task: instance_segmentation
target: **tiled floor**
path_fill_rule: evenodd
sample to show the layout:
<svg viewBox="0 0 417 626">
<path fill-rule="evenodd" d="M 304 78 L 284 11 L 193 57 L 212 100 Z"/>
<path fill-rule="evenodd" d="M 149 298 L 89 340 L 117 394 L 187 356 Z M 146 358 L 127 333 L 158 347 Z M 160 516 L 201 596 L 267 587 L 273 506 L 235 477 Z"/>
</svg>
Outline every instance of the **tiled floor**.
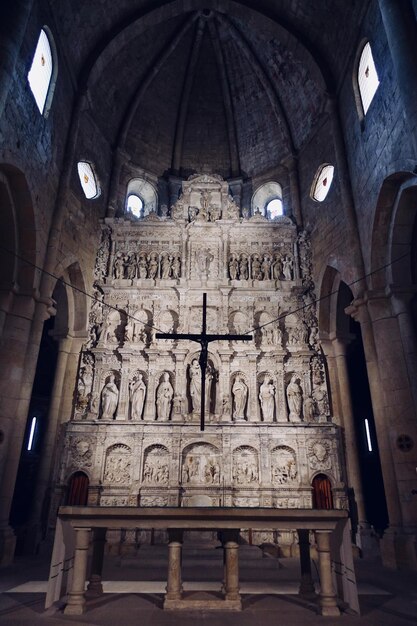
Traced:
<svg viewBox="0 0 417 626">
<path fill-rule="evenodd" d="M 343 613 L 340 618 L 324 618 L 316 614 L 316 603 L 298 597 L 298 561 L 294 559 L 277 559 L 263 556 L 259 549 L 246 547 L 241 552 L 240 571 L 243 612 L 176 611 L 170 612 L 162 610 L 166 568 L 166 547 L 153 547 L 140 548 L 136 557 L 106 557 L 104 573 L 104 595 L 88 602 L 86 614 L 79 617 L 65 617 L 60 606 L 44 611 L 44 597 L 48 572 L 48 558 L 33 558 L 18 559 L 13 566 L 0 571 L 0 624 L 15 626 L 101 625 L 106 626 L 219 626 L 314 626 L 319 624 L 347 626 L 417 626 L 417 574 L 395 572 L 384 570 L 378 562 L 357 561 L 356 565 L 361 611 L 360 616 Z M 186 548 L 183 565 L 184 587 L 187 596 L 195 598 L 207 598 L 219 592 L 222 575 L 222 550 L 198 551 Z"/>
</svg>

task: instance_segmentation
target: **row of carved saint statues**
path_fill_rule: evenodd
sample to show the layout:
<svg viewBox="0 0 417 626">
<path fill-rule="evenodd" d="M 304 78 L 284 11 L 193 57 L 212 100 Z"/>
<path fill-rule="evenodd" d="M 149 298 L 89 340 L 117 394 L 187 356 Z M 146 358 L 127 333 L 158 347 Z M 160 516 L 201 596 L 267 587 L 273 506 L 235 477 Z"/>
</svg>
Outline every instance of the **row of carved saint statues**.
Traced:
<svg viewBox="0 0 417 626">
<path fill-rule="evenodd" d="M 125 252 L 119 250 L 115 256 L 113 264 L 113 277 L 117 279 L 155 279 L 159 278 L 164 279 L 179 279 L 181 276 L 181 259 L 179 255 L 174 253 L 166 252 L 159 254 L 156 252 L 147 253 L 142 251 L 137 253 L 133 251 Z"/>
<path fill-rule="evenodd" d="M 324 385 L 317 386 L 311 395 L 304 393 L 300 383 L 300 377 L 293 373 L 285 391 L 288 410 L 288 421 L 293 422 L 312 422 L 319 416 L 329 416 L 328 398 Z M 166 371 L 161 376 L 156 387 L 154 416 L 156 421 L 163 422 L 170 421 L 172 413 L 180 415 L 188 412 L 187 397 L 180 394 L 175 394 L 171 379 L 170 373 Z M 225 394 L 222 399 L 222 414 L 232 417 L 235 422 L 248 420 L 248 402 L 249 388 L 244 375 L 236 372 L 232 380 L 230 396 Z M 91 411 L 98 412 L 101 419 L 111 420 L 116 417 L 119 400 L 119 390 L 115 374 L 109 374 L 98 398 L 92 402 Z M 258 389 L 258 398 L 262 422 L 271 423 L 276 420 L 276 386 L 272 377 L 266 374 Z M 130 414 L 131 420 L 142 420 L 147 392 L 147 385 L 142 372 L 136 372 L 129 385 Z M 189 366 L 188 390 L 191 403 L 191 414 L 199 414 L 201 409 L 201 370 L 198 362 L 195 358 Z M 213 386 L 217 383 L 215 370 L 209 364 L 206 375 L 206 399 L 205 409 L 208 414 L 212 410 Z"/>
<path fill-rule="evenodd" d="M 248 280 L 250 279 L 263 281 L 268 280 L 288 280 L 290 281 L 294 279 L 294 261 L 292 255 L 288 254 L 283 255 L 277 254 L 272 255 L 267 253 L 263 254 L 256 253 L 251 255 L 232 253 L 229 257 L 228 266 L 229 276 L 231 280 Z"/>
</svg>

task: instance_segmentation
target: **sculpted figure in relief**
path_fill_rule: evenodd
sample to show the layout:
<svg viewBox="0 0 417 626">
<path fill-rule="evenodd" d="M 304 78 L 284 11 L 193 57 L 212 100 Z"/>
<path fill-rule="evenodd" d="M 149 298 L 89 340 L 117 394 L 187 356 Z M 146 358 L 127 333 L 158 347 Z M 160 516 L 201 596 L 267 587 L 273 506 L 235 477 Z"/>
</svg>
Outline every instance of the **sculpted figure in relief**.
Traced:
<svg viewBox="0 0 417 626">
<path fill-rule="evenodd" d="M 236 255 L 234 253 L 230 255 L 229 264 L 229 275 L 231 280 L 236 280 L 237 278 L 238 273 L 239 265 Z"/>
<path fill-rule="evenodd" d="M 165 253 L 162 258 L 161 267 L 161 278 L 164 279 L 169 279 L 171 274 L 171 268 L 172 256 L 167 253 Z"/>
<path fill-rule="evenodd" d="M 147 267 L 147 262 L 146 257 L 144 254 L 140 254 L 138 261 L 138 275 L 140 279 L 146 279 L 148 270 Z"/>
<path fill-rule="evenodd" d="M 257 280 L 262 280 L 262 276 L 261 263 L 259 257 L 256 253 L 253 257 L 252 262 L 252 279 Z"/>
<path fill-rule="evenodd" d="M 248 393 L 248 388 L 243 379 L 241 375 L 237 375 L 234 382 L 232 389 L 232 393 L 234 402 L 234 410 L 233 417 L 236 419 L 245 419 L 245 410 Z"/>
<path fill-rule="evenodd" d="M 149 257 L 148 270 L 148 275 L 150 279 L 154 279 L 157 277 L 158 269 L 158 260 L 157 253 L 153 252 L 152 252 Z"/>
<path fill-rule="evenodd" d="M 114 276 L 116 279 L 120 279 L 124 277 L 124 258 L 122 252 L 119 251 L 116 255 L 114 262 Z"/>
<path fill-rule="evenodd" d="M 109 377 L 109 381 L 104 385 L 101 395 L 102 413 L 101 417 L 104 419 L 112 419 L 114 416 L 117 408 L 119 393 L 119 391 L 115 383 L 115 377 L 112 373 Z"/>
<path fill-rule="evenodd" d="M 157 398 L 156 402 L 157 408 L 157 419 L 160 421 L 167 421 L 169 420 L 174 392 L 173 388 L 170 382 L 168 372 L 164 372 L 162 379 L 158 387 L 157 392 Z"/>
<path fill-rule="evenodd" d="M 307 422 L 312 422 L 314 421 L 315 413 L 315 407 L 313 398 L 309 395 L 304 399 L 303 408 L 304 420 Z"/>
<path fill-rule="evenodd" d="M 242 255 L 240 259 L 239 266 L 239 279 L 242 280 L 248 280 L 249 276 L 249 271 L 248 260 L 247 256 L 243 255 Z"/>
<path fill-rule="evenodd" d="M 177 255 L 173 258 L 172 265 L 172 277 L 175 279 L 179 279 L 181 275 L 181 261 L 180 257 Z"/>
<path fill-rule="evenodd" d="M 143 380 L 143 375 L 140 373 L 131 381 L 129 386 L 131 403 L 131 415 L 132 419 L 136 420 L 136 419 L 140 420 L 142 416 L 146 392 L 146 386 Z"/>
<path fill-rule="evenodd" d="M 294 374 L 291 378 L 291 380 L 287 387 L 287 396 L 288 406 L 290 411 L 289 418 L 290 421 L 301 421 L 302 403 L 302 390 L 298 382 L 298 377 Z"/>
<path fill-rule="evenodd" d="M 201 369 L 199 363 L 197 359 L 193 359 L 189 367 L 190 383 L 190 393 L 192 404 L 192 412 L 199 412 L 201 408 Z"/>
<path fill-rule="evenodd" d="M 127 255 L 126 260 L 126 275 L 128 279 L 134 279 L 136 276 L 136 256 L 134 252 L 131 252 Z"/>
<path fill-rule="evenodd" d="M 278 254 L 274 255 L 274 259 L 272 267 L 273 279 L 278 280 L 281 278 L 282 270 L 282 262 L 280 257 Z"/>
<path fill-rule="evenodd" d="M 261 267 L 262 276 L 263 280 L 269 280 L 270 276 L 271 264 L 271 260 L 269 256 L 270 255 L 264 255 Z"/>
<path fill-rule="evenodd" d="M 293 260 L 290 255 L 286 255 L 283 259 L 282 264 L 283 262 L 283 268 L 282 270 L 285 280 L 292 280 L 293 278 Z"/>
<path fill-rule="evenodd" d="M 275 398 L 275 388 L 272 379 L 266 376 L 260 388 L 259 394 L 259 398 L 264 422 L 272 422 L 274 418 Z"/>
</svg>

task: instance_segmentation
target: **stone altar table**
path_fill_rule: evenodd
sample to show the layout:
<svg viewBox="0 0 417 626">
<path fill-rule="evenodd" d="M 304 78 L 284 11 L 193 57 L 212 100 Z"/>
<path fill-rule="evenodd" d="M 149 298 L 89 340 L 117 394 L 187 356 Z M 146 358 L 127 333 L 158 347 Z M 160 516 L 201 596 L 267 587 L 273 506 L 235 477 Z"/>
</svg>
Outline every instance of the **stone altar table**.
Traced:
<svg viewBox="0 0 417 626">
<path fill-rule="evenodd" d="M 224 578 L 224 600 L 204 601 L 204 608 L 227 610 L 241 610 L 241 600 L 239 592 L 238 539 L 240 529 L 247 528 L 297 530 L 300 538 L 301 592 L 314 589 L 311 582 L 308 535 L 310 530 L 314 532 L 317 545 L 320 580 L 319 610 L 322 615 L 336 616 L 340 614 L 332 577 L 332 568 L 340 574 L 348 572 L 351 586 L 347 595 L 346 585 L 337 580 L 339 592 L 350 597 L 349 605 L 357 605 L 356 585 L 348 536 L 346 532 L 348 522 L 346 510 L 334 510 L 246 508 L 216 508 L 198 507 L 182 508 L 98 507 L 62 506 L 59 510 L 46 602 L 46 609 L 60 598 L 64 570 L 70 570 L 68 581 L 68 600 L 64 613 L 68 615 L 79 615 L 85 611 L 85 587 L 87 576 L 88 551 L 93 538 L 93 547 L 89 591 L 101 593 L 101 569 L 104 545 L 104 534 L 106 529 L 167 529 L 169 538 L 167 588 L 164 604 L 165 609 L 184 609 L 203 608 L 198 601 L 187 600 L 182 597 L 181 566 L 182 534 L 183 530 L 221 530 L 223 535 L 225 573 Z"/>
</svg>

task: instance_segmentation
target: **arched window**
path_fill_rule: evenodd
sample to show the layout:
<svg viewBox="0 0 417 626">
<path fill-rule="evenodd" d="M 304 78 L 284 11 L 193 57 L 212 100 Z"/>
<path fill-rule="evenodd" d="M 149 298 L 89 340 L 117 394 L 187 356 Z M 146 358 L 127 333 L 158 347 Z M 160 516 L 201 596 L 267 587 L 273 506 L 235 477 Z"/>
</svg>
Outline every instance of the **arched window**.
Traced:
<svg viewBox="0 0 417 626">
<path fill-rule="evenodd" d="M 100 195 L 100 191 L 94 171 L 90 163 L 83 161 L 79 161 L 77 165 L 78 173 L 81 186 L 83 190 L 84 194 L 87 199 L 92 199 L 96 198 Z"/>
<path fill-rule="evenodd" d="M 57 75 L 57 60 L 52 36 L 45 28 L 41 29 L 30 69 L 28 73 L 28 81 L 40 113 L 46 116 L 49 110 L 52 101 L 53 93 Z"/>
<path fill-rule="evenodd" d="M 333 178 L 334 172 L 334 166 L 330 164 L 324 164 L 319 167 L 313 180 L 310 195 L 312 199 L 318 202 L 322 202 L 327 196 L 331 186 Z"/>
<path fill-rule="evenodd" d="M 282 188 L 280 184 L 274 181 L 270 181 L 261 185 L 254 193 L 251 201 L 252 213 L 253 215 L 259 212 L 267 218 L 272 220 L 283 215 L 284 214 L 282 196 Z"/>
<path fill-rule="evenodd" d="M 358 93 L 360 100 L 358 104 L 360 117 L 364 117 L 367 112 L 377 90 L 379 85 L 379 80 L 372 53 L 371 47 L 368 40 L 363 47 L 358 60 L 356 76 L 356 84 Z"/>
<path fill-rule="evenodd" d="M 143 217 L 143 210 L 144 204 L 142 199 L 136 194 L 129 194 L 127 198 L 127 206 L 126 204 L 127 211 L 137 218 Z"/>
<path fill-rule="evenodd" d="M 144 178 L 134 178 L 129 181 L 127 189 L 125 211 L 137 217 L 143 217 L 153 212 L 157 213 L 158 205 L 158 196 L 155 188 L 153 184 Z"/>
<path fill-rule="evenodd" d="M 312 482 L 313 492 L 313 509 L 334 509 L 331 485 L 329 478 L 324 474 L 317 474 L 314 478 Z"/>
<path fill-rule="evenodd" d="M 66 500 L 66 505 L 78 505 L 85 506 L 88 500 L 88 496 L 89 480 L 87 475 L 83 472 L 79 471 L 74 473 L 69 480 L 67 493 Z"/>
</svg>

